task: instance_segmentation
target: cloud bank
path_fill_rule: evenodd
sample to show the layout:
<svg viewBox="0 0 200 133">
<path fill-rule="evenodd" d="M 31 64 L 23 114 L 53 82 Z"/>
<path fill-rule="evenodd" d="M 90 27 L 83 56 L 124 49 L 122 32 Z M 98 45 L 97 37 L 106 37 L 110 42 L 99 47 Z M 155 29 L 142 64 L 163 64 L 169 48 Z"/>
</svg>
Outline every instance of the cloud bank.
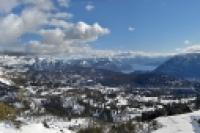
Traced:
<svg viewBox="0 0 200 133">
<path fill-rule="evenodd" d="M 110 29 L 102 27 L 99 23 L 89 24 L 85 22 L 79 22 L 73 23 L 69 20 L 74 16 L 68 12 L 67 13 L 67 9 L 70 5 L 70 0 L 0 0 L 0 46 L 1 50 L 20 52 L 32 53 L 39 54 L 61 54 L 76 53 L 80 52 L 80 49 L 85 50 L 91 49 L 86 45 L 89 43 L 95 41 L 100 37 L 110 33 Z M 27 35 L 32 35 L 26 40 L 22 37 Z"/>
<path fill-rule="evenodd" d="M 182 53 L 200 53 L 200 44 L 193 44 L 195 45 L 191 45 L 184 48 L 179 48 L 178 47 L 177 52 Z"/>
</svg>

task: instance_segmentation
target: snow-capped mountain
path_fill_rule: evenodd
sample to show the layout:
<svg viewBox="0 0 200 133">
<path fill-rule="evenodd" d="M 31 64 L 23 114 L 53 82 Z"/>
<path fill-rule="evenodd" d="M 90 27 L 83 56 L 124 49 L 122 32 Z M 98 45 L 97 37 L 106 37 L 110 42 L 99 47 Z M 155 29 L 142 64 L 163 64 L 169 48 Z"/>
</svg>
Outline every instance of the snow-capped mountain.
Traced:
<svg viewBox="0 0 200 133">
<path fill-rule="evenodd" d="M 115 58 L 91 58 L 83 59 L 69 60 L 67 61 L 71 64 L 78 65 L 85 67 L 90 67 L 100 69 L 109 70 L 113 71 L 118 72 L 128 73 L 136 71 L 151 71 L 153 70 L 167 60 L 170 57 L 133 57 L 121 58 L 117 58 L 113 57 Z"/>
<path fill-rule="evenodd" d="M 178 55 L 170 59 L 163 64 L 158 67 L 155 71 L 155 72 L 167 74 L 175 77 L 188 79 L 192 80 L 196 79 L 200 79 L 200 53 L 192 53 L 188 54 Z"/>
<path fill-rule="evenodd" d="M 25 83 L 32 84 L 42 85 L 47 84 L 61 85 L 59 86 L 68 85 L 84 85 L 100 83 L 106 85 L 112 86 L 129 84 L 133 84 L 141 86 L 155 85 L 160 86 L 161 84 L 165 84 L 169 85 L 169 82 L 175 81 L 177 80 L 169 76 L 161 75 L 154 73 L 149 73 L 146 71 L 151 71 L 155 69 L 158 65 L 164 62 L 168 57 L 143 57 L 121 58 L 93 58 L 69 59 L 46 57 L 22 56 L 1 56 L 0 58 L 1 68 L 1 72 L 4 77 L 0 79 L 2 81 L 6 83 L 10 83 L 10 79 L 15 80 L 15 76 L 17 80 L 23 78 Z"/>
<path fill-rule="evenodd" d="M 60 65 L 59 67 L 63 67 L 63 65 L 74 65 L 82 67 L 87 67 L 112 71 L 116 72 L 129 73 L 137 71 L 151 71 L 153 70 L 170 58 L 170 56 L 145 56 L 139 55 L 135 56 L 119 55 L 109 57 L 93 57 L 85 58 L 81 57 L 77 58 L 69 57 L 66 58 L 62 57 L 50 57 L 42 56 L 44 57 L 39 57 L 32 55 L 17 55 L 19 54 L 7 55 L 4 54 L 0 55 L 0 66 L 7 67 L 12 66 L 13 69 L 16 68 L 15 71 L 25 71 L 27 70 L 27 66 L 29 66 L 36 62 L 40 64 L 40 67 L 53 67 L 51 66 L 57 67 L 56 65 Z"/>
</svg>

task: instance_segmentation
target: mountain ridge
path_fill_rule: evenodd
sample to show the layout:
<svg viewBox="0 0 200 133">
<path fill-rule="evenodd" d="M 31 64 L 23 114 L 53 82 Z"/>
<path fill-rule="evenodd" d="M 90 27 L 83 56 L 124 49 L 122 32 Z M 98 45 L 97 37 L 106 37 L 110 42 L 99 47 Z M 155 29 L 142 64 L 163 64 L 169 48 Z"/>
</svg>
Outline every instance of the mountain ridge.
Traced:
<svg viewBox="0 0 200 133">
<path fill-rule="evenodd" d="M 161 73 L 176 77 L 191 80 L 199 80 L 200 78 L 200 53 L 187 53 L 189 54 L 185 54 L 177 55 L 171 58 L 157 68 L 156 68 L 154 72 L 159 73 Z"/>
</svg>

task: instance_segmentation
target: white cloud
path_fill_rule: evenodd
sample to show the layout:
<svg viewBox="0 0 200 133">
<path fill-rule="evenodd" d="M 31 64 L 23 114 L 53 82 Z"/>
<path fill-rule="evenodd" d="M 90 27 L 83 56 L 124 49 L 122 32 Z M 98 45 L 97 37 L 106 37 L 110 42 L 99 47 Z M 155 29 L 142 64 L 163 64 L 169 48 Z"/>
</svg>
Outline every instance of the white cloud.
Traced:
<svg viewBox="0 0 200 133">
<path fill-rule="evenodd" d="M 19 4 L 19 0 L 0 0 L 0 12 L 6 13 L 9 12 L 15 7 Z"/>
<path fill-rule="evenodd" d="M 22 19 L 18 16 L 14 14 L 10 14 L 4 18 L 3 17 L 0 21 L 0 44 L 3 45 L 10 45 L 16 42 L 18 37 L 20 37 L 21 34 L 23 34 L 23 23 Z"/>
<path fill-rule="evenodd" d="M 38 26 L 45 23 L 46 21 L 45 16 L 46 15 L 41 12 L 37 10 L 33 9 L 26 9 L 28 10 L 24 10 L 21 15 L 13 14 L 11 13 L 6 16 L 7 17 L 0 18 L 0 45 L 10 45 L 14 43 L 17 43 L 20 37 L 24 34 L 28 32 L 33 32 L 37 30 Z"/>
<path fill-rule="evenodd" d="M 21 16 L 20 16 L 23 22 L 23 24 L 25 32 L 34 30 L 38 30 L 36 29 L 38 28 L 42 25 L 47 23 L 48 22 L 47 18 L 48 19 L 45 13 L 41 11 L 34 8 L 30 8 L 32 9 L 27 9 L 22 12 Z"/>
<path fill-rule="evenodd" d="M 54 6 L 51 0 L 21 0 L 21 4 L 25 4 L 29 6 L 31 6 L 38 9 L 38 10 L 49 11 L 53 9 L 54 7 Z"/>
<path fill-rule="evenodd" d="M 130 26 L 129 25 L 128 30 L 131 32 L 135 31 L 135 27 Z"/>
<path fill-rule="evenodd" d="M 60 19 L 71 19 L 73 16 L 73 14 L 65 12 L 59 12 L 52 15 L 52 14 L 49 15 L 53 18 Z"/>
<path fill-rule="evenodd" d="M 98 23 L 96 23 L 92 25 L 90 25 L 84 22 L 78 22 L 77 24 L 73 25 L 73 27 L 68 31 L 66 31 L 66 37 L 69 39 L 80 40 L 84 42 L 88 42 L 97 40 L 98 38 L 99 37 L 110 33 L 109 29 L 101 27 Z"/>
<path fill-rule="evenodd" d="M 63 45 L 62 44 L 64 41 L 65 34 L 64 33 L 61 29 L 57 28 L 58 29 L 48 30 L 41 30 L 40 33 L 41 34 L 43 38 L 43 42 L 46 44 L 53 45 L 57 45 L 55 46 L 59 45 Z"/>
<path fill-rule="evenodd" d="M 63 7 L 67 7 L 65 8 L 69 7 L 70 0 L 58 0 L 59 5 Z"/>
<path fill-rule="evenodd" d="M 85 44 L 92 41 L 95 41 L 99 37 L 103 35 L 108 34 L 110 31 L 107 29 L 102 27 L 97 23 L 96 23 L 92 25 L 87 24 L 84 22 L 78 22 L 77 24 L 69 23 L 61 21 L 57 21 L 59 22 L 55 22 L 55 25 L 60 25 L 60 28 L 53 29 L 49 29 L 47 30 L 43 29 L 39 31 L 40 34 L 43 38 L 41 42 L 38 42 L 32 41 L 29 46 L 29 49 L 31 49 L 33 53 L 37 52 L 47 54 L 64 54 L 62 53 L 69 54 L 85 53 L 92 52 L 87 49 L 91 49 Z M 41 46 L 41 51 L 40 49 Z M 37 49 L 36 51 L 34 50 Z"/>
<path fill-rule="evenodd" d="M 91 4 L 87 4 L 89 5 L 86 5 L 85 9 L 88 11 L 91 11 L 95 9 L 95 6 Z"/>
<path fill-rule="evenodd" d="M 200 45 L 198 44 L 194 44 L 196 45 L 192 45 L 184 48 L 180 48 L 176 49 L 177 52 L 182 53 L 200 53 Z"/>
<path fill-rule="evenodd" d="M 90 49 L 86 44 L 90 42 L 95 41 L 102 36 L 110 33 L 110 30 L 101 26 L 101 25 L 97 23 L 92 24 L 88 24 L 84 22 L 71 23 L 69 19 L 71 19 L 73 15 L 67 12 L 61 12 L 59 8 L 53 4 L 52 0 L 12 0 L 8 2 L 4 0 L 0 0 L 0 11 L 5 13 L 5 15 L 0 17 L 0 47 L 11 51 L 16 49 L 17 46 L 21 50 L 27 50 L 24 52 L 30 52 L 42 54 L 69 53 L 76 53 L 82 50 Z M 33 33 L 41 37 L 41 41 L 32 39 L 28 42 L 25 41 L 26 45 L 21 45 L 20 39 L 23 35 L 29 33 Z M 22 9 L 22 12 L 18 14 L 13 14 L 12 9 L 19 5 L 24 5 L 25 8 Z M 56 0 L 60 7 L 61 6 L 67 8 L 69 5 L 70 0 Z"/>
<path fill-rule="evenodd" d="M 184 44 L 188 45 L 191 44 L 190 40 L 186 40 L 185 39 Z"/>
<path fill-rule="evenodd" d="M 74 23 L 68 22 L 64 20 L 58 19 L 56 19 L 52 18 L 54 19 L 50 20 L 48 24 L 50 25 L 48 26 L 51 26 L 63 29 L 67 30 L 71 29 L 74 25 Z"/>
</svg>

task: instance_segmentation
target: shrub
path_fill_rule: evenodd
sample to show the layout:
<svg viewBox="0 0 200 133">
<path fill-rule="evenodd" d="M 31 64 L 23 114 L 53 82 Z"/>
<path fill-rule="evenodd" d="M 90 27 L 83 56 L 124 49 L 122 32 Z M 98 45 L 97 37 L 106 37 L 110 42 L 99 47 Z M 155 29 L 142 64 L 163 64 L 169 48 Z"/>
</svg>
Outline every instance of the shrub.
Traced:
<svg viewBox="0 0 200 133">
<path fill-rule="evenodd" d="M 157 117 L 164 116 L 167 114 L 166 110 L 164 109 L 158 109 L 158 110 L 147 112 L 142 113 L 142 115 L 141 119 L 143 122 L 146 121 L 151 121 L 157 118 Z"/>
<path fill-rule="evenodd" d="M 44 103 L 44 107 L 48 113 L 58 116 L 66 116 L 67 115 L 67 111 L 63 108 L 61 99 L 59 98 L 61 97 L 50 97 L 48 102 Z"/>
<path fill-rule="evenodd" d="M 79 131 L 77 132 L 80 133 L 103 133 L 103 129 L 99 127 L 88 127 L 90 128 L 82 129 Z"/>
<path fill-rule="evenodd" d="M 172 104 L 170 106 L 170 104 L 165 107 L 166 112 L 167 110 L 167 115 L 172 116 L 170 115 L 182 114 L 191 112 L 191 110 L 188 106 L 187 104 L 177 104 L 176 103 Z"/>
<path fill-rule="evenodd" d="M 132 122 L 128 122 L 128 123 L 117 125 L 113 126 L 109 132 L 110 133 L 136 133 L 136 125 L 131 123 Z"/>
<path fill-rule="evenodd" d="M 180 104 L 175 103 L 171 104 L 165 105 L 163 109 L 158 109 L 154 111 L 146 112 L 142 113 L 142 115 L 141 120 L 144 121 L 151 121 L 157 118 L 157 117 L 164 116 L 169 116 L 178 114 L 182 114 L 191 112 L 191 110 L 188 106 L 187 104 Z"/>
<path fill-rule="evenodd" d="M 15 118 L 16 112 L 16 110 L 12 107 L 4 103 L 0 102 L 0 120 L 6 120 Z"/>
</svg>

